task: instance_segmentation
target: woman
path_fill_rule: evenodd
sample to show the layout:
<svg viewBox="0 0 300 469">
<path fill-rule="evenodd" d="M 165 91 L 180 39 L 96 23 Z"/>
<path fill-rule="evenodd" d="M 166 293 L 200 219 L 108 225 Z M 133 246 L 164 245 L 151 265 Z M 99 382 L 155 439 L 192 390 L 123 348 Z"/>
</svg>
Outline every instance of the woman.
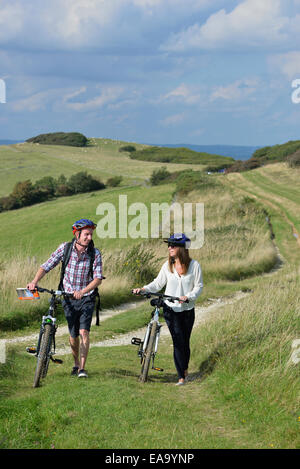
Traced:
<svg viewBox="0 0 300 469">
<path fill-rule="evenodd" d="M 167 295 L 179 297 L 180 301 L 173 303 L 166 300 L 163 307 L 164 315 L 167 324 L 173 340 L 174 352 L 174 360 L 178 375 L 178 383 L 175 385 L 183 385 L 188 376 L 188 367 L 190 356 L 190 338 L 195 318 L 194 304 L 196 299 L 201 293 L 203 286 L 201 267 L 198 262 L 190 258 L 188 249 L 191 243 L 190 239 L 186 237 L 184 233 L 172 235 L 168 240 L 163 241 L 168 243 L 169 258 L 163 265 L 157 277 L 150 283 L 141 288 L 135 288 L 132 292 L 137 294 L 142 291 L 155 293 L 159 291 L 166 285 L 165 294 Z M 188 303 L 184 302 L 188 299 Z"/>
</svg>

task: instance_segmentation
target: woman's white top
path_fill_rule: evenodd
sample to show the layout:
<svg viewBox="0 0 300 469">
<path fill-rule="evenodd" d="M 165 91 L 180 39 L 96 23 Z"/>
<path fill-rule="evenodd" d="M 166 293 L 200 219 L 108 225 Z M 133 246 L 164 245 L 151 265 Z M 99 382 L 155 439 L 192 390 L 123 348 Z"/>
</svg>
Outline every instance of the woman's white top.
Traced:
<svg viewBox="0 0 300 469">
<path fill-rule="evenodd" d="M 155 293 L 159 292 L 166 284 L 166 288 L 164 294 L 178 297 L 185 296 L 189 299 L 189 303 L 180 303 L 176 301 L 172 303 L 166 300 L 165 303 L 175 311 L 191 310 L 195 305 L 195 301 L 202 291 L 203 287 L 202 271 L 199 263 L 195 260 L 191 260 L 187 273 L 183 275 L 179 275 L 174 267 L 174 272 L 170 272 L 169 268 L 168 261 L 164 263 L 157 277 L 150 283 L 143 287 L 146 291 Z"/>
</svg>

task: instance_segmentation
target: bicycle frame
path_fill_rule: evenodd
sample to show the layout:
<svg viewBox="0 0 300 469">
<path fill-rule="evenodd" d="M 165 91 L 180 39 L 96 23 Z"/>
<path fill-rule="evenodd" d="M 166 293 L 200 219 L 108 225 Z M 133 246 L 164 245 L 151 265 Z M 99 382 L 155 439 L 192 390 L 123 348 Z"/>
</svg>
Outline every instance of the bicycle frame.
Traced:
<svg viewBox="0 0 300 469">
<path fill-rule="evenodd" d="M 142 343 L 142 350 L 140 351 L 141 359 L 145 353 L 148 346 L 150 335 L 151 330 L 154 324 L 156 327 L 155 340 L 154 344 L 154 348 L 152 352 L 152 369 L 156 369 L 158 371 L 163 371 L 163 369 L 159 368 L 154 368 L 154 360 L 158 349 L 158 345 L 160 336 L 160 330 L 162 326 L 162 325 L 159 321 L 159 308 L 160 307 L 156 306 L 153 317 L 149 323 L 147 327 L 144 339 Z"/>
<path fill-rule="evenodd" d="M 46 377 L 50 360 L 56 363 L 63 363 L 62 360 L 52 358 L 55 353 L 55 336 L 58 325 L 56 323 L 55 312 L 57 304 L 57 296 L 66 295 L 66 292 L 57 290 L 58 291 L 37 287 L 37 292 L 47 292 L 51 294 L 50 305 L 48 310 L 48 314 L 43 316 L 38 339 L 37 347 L 26 347 L 27 352 L 35 354 L 37 361 L 33 387 L 38 387 L 40 384 L 40 379 Z"/>
<path fill-rule="evenodd" d="M 180 298 L 162 294 L 163 293 L 147 293 L 139 293 L 148 298 L 152 296 L 159 297 L 156 299 L 151 299 L 150 304 L 155 307 L 152 318 L 148 324 L 143 341 L 139 338 L 132 338 L 131 343 L 134 345 L 139 345 L 138 354 L 141 360 L 142 368 L 139 380 L 143 382 L 147 381 L 150 364 L 152 359 L 152 369 L 159 371 L 163 371 L 163 369 L 158 367 L 154 367 L 154 360 L 157 353 L 160 334 L 160 330 L 162 326 L 159 321 L 159 316 L 160 308 L 163 307 L 164 299 L 172 302 L 176 301 L 180 301 Z"/>
</svg>

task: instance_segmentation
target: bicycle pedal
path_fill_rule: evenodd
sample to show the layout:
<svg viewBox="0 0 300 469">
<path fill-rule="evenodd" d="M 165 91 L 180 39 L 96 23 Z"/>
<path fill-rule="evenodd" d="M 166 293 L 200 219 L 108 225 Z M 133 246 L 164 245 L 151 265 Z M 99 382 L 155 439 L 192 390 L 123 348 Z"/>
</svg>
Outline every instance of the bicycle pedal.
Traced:
<svg viewBox="0 0 300 469">
<path fill-rule="evenodd" d="M 141 345 L 142 341 L 140 338 L 135 338 L 135 337 L 131 339 L 131 344 L 134 345 Z"/>
<path fill-rule="evenodd" d="M 162 368 L 156 367 L 152 367 L 153 370 L 162 372 L 164 370 Z"/>
<path fill-rule="evenodd" d="M 51 361 L 57 364 L 62 364 L 63 362 L 63 360 L 51 357 Z"/>
<path fill-rule="evenodd" d="M 37 350 L 36 347 L 26 347 L 26 351 L 31 354 L 35 354 Z"/>
</svg>

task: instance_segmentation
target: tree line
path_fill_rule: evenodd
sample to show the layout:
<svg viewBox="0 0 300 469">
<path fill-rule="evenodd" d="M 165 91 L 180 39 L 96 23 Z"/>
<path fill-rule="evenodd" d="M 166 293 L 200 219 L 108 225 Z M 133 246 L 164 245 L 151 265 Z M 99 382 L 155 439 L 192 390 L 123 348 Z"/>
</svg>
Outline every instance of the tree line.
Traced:
<svg viewBox="0 0 300 469">
<path fill-rule="evenodd" d="M 106 187 L 99 179 L 95 178 L 86 172 L 78 172 L 67 179 L 65 175 L 61 175 L 56 179 L 51 176 L 46 176 L 33 183 L 29 180 L 22 181 L 16 183 L 12 192 L 7 196 L 0 198 L 0 212 L 16 209 L 42 202 L 49 200 L 55 197 L 70 196 L 78 193 L 82 193 L 100 190 Z"/>
</svg>

